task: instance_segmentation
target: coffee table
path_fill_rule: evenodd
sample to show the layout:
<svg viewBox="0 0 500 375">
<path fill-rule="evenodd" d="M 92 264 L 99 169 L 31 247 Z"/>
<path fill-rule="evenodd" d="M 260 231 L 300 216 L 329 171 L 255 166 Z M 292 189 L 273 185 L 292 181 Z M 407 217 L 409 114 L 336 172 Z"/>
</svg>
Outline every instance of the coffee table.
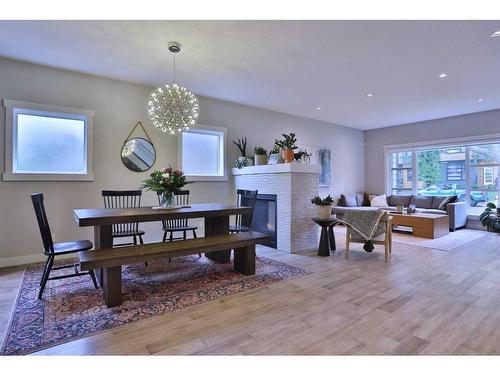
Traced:
<svg viewBox="0 0 500 375">
<path fill-rule="evenodd" d="M 448 215 L 442 214 L 417 213 L 407 214 L 402 214 L 391 212 L 388 213 L 393 217 L 392 222 L 393 227 L 398 225 L 410 227 L 413 229 L 413 236 L 433 239 L 438 238 L 449 234 L 449 219 Z"/>
</svg>

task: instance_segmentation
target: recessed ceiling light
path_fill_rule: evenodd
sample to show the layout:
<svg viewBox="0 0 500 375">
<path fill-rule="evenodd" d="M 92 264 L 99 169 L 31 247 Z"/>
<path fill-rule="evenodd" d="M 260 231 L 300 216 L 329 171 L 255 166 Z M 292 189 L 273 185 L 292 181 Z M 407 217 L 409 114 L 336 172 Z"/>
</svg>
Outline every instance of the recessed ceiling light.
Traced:
<svg viewBox="0 0 500 375">
<path fill-rule="evenodd" d="M 492 32 L 490 35 L 490 37 L 495 38 L 495 37 L 499 37 L 500 35 L 500 30 L 499 30 Z"/>
<path fill-rule="evenodd" d="M 446 78 L 448 75 L 445 73 L 441 73 L 439 76 L 439 78 Z"/>
<path fill-rule="evenodd" d="M 484 100 L 485 99 L 481 98 L 476 101 L 480 102 L 484 102 Z"/>
<path fill-rule="evenodd" d="M 321 110 L 321 107 L 316 107 L 316 110 Z"/>
<path fill-rule="evenodd" d="M 375 94 L 371 93 L 366 93 L 367 98 L 368 97 L 371 97 Z"/>
<path fill-rule="evenodd" d="M 371 123 L 371 120 L 367 120 L 367 123 Z"/>
</svg>

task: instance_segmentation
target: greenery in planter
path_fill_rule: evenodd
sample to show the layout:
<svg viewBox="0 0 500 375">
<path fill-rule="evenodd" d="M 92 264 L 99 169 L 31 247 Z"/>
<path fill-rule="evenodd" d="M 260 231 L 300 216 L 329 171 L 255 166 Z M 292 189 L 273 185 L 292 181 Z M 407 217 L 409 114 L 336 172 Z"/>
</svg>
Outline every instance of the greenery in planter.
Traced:
<svg viewBox="0 0 500 375">
<path fill-rule="evenodd" d="M 496 205 L 490 202 L 487 206 L 485 210 L 479 217 L 481 224 L 489 230 L 493 230 L 500 233 L 500 207 L 497 209 Z"/>
<path fill-rule="evenodd" d="M 255 155 L 267 155 L 267 150 L 262 147 L 255 147 L 254 150 Z"/>
<path fill-rule="evenodd" d="M 330 194 L 328 196 L 323 199 L 322 200 L 319 196 L 315 196 L 315 197 L 311 199 L 311 203 L 318 206 L 325 206 L 332 205 L 333 203 L 333 199 Z"/>
<path fill-rule="evenodd" d="M 294 160 L 298 161 L 304 156 L 310 163 L 310 158 L 312 155 L 312 153 L 308 152 L 306 151 L 308 150 L 304 150 L 300 149 L 297 153 L 294 154 Z"/>
<path fill-rule="evenodd" d="M 242 138 L 237 138 L 237 141 L 233 140 L 232 142 L 237 146 L 240 152 L 242 157 L 246 157 L 246 153 L 247 139 L 246 137 Z"/>
<path fill-rule="evenodd" d="M 284 138 L 280 143 L 282 149 L 294 150 L 298 147 L 294 144 L 298 141 L 297 140 L 294 133 L 289 133 L 291 134 L 282 134 L 282 135 Z"/>
<path fill-rule="evenodd" d="M 273 147 L 269 153 L 270 154 L 279 154 L 282 147 L 281 145 L 281 141 L 275 140 Z"/>
</svg>

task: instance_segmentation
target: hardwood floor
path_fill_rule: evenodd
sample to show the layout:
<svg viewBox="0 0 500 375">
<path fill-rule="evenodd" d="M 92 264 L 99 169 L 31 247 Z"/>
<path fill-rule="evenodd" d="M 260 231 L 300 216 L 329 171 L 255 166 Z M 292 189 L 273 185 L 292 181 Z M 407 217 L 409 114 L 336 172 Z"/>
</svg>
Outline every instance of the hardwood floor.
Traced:
<svg viewBox="0 0 500 375">
<path fill-rule="evenodd" d="M 35 353 L 48 355 L 117 354 L 153 355 L 187 354 L 436 354 L 500 354 L 500 235 L 488 233 L 483 237 L 447 252 L 394 242 L 392 256 L 387 264 L 383 259 L 383 248 L 378 245 L 372 254 L 362 251 L 362 245 L 351 244 L 350 259 L 343 259 L 344 239 L 340 234 L 337 238 L 337 253 L 329 258 L 319 257 L 314 253 L 292 255 L 261 247 L 257 253 L 314 271 L 310 275 L 272 285 L 142 321 Z M 0 336 L 3 334 L 22 273 L 19 269 L 0 270 L 1 319 Z"/>
</svg>

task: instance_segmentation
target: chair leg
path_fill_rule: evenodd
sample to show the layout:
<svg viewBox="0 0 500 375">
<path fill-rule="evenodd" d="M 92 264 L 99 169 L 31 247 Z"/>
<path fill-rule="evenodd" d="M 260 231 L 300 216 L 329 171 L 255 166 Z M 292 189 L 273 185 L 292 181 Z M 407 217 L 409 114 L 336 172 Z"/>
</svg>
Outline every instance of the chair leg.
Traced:
<svg viewBox="0 0 500 375">
<path fill-rule="evenodd" d="M 141 234 L 139 237 L 139 242 L 142 246 L 144 243 L 143 238 Z"/>
<path fill-rule="evenodd" d="M 345 255 L 345 259 L 348 259 L 349 245 L 350 244 L 349 239 L 349 235 L 347 232 L 346 237 L 346 244 Z"/>
<path fill-rule="evenodd" d="M 187 232 L 185 229 L 183 232 L 183 239 L 186 240 L 187 238 Z"/>
<path fill-rule="evenodd" d="M 170 232 L 169 241 L 173 241 L 173 231 Z"/>
<path fill-rule="evenodd" d="M 162 242 L 166 242 L 166 240 L 168 232 L 166 231 L 164 231 L 164 236 L 163 234 Z"/>
<path fill-rule="evenodd" d="M 193 231 L 193 238 L 195 238 L 196 240 L 197 236 L 196 231 L 195 229 L 191 230 Z"/>
<path fill-rule="evenodd" d="M 49 256 L 49 258 L 46 271 L 44 275 L 41 283 L 40 290 L 38 295 L 38 299 L 42 299 L 43 292 L 44 290 L 51 271 L 54 259 L 54 257 L 53 256 Z"/>
<path fill-rule="evenodd" d="M 94 270 L 89 270 L 89 274 L 91 278 L 94 285 L 95 289 L 98 289 L 98 286 Z"/>
<path fill-rule="evenodd" d="M 137 237 L 135 236 L 133 236 L 133 243 L 135 247 L 137 244 Z"/>
<path fill-rule="evenodd" d="M 45 263 L 41 279 L 40 280 L 39 286 L 40 284 L 41 286 L 44 279 L 47 269 L 48 264 L 50 259 L 50 257 L 47 257 L 46 263 Z"/>
</svg>

